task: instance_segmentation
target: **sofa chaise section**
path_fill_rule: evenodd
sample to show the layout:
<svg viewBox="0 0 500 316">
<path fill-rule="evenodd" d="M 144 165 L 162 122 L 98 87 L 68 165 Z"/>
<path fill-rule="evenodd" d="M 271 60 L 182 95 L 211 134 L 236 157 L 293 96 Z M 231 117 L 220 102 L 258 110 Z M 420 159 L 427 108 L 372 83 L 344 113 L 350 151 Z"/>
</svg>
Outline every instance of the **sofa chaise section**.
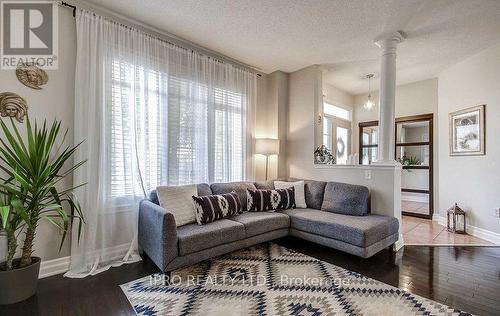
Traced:
<svg viewBox="0 0 500 316">
<path fill-rule="evenodd" d="M 387 247 L 396 242 L 399 237 L 398 231 L 399 224 L 396 218 L 386 216 L 369 214 L 362 216 L 355 216 L 339 214 L 311 209 L 292 209 L 281 212 L 290 216 L 291 223 L 290 235 L 318 243 L 329 247 L 334 248 L 359 256 L 366 258 Z"/>
</svg>

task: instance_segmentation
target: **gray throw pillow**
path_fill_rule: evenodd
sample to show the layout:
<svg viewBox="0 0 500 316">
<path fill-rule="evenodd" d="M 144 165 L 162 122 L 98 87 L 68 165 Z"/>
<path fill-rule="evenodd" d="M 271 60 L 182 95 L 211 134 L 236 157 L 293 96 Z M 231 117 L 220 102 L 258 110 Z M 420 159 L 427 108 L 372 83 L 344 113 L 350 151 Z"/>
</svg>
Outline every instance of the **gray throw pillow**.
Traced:
<svg viewBox="0 0 500 316">
<path fill-rule="evenodd" d="M 214 183 L 210 185 L 213 194 L 217 195 L 220 194 L 224 194 L 233 192 L 233 191 L 237 193 L 241 201 L 243 213 L 247 210 L 246 199 L 246 190 L 249 189 L 255 190 L 256 188 L 253 182 L 231 182 L 229 183 Z"/>
<path fill-rule="evenodd" d="M 362 216 L 368 214 L 369 196 L 369 191 L 367 187 L 356 185 L 333 182 L 328 182 L 325 188 L 324 199 L 322 205 L 321 210 L 346 215 Z"/>
</svg>

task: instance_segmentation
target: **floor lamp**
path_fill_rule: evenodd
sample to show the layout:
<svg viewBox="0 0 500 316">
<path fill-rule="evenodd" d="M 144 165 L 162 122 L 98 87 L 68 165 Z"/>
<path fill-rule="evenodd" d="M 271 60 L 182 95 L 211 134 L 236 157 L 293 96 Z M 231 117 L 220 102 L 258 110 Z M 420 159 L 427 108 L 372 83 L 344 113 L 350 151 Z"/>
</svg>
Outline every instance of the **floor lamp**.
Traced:
<svg viewBox="0 0 500 316">
<path fill-rule="evenodd" d="M 264 155 L 266 158 L 266 180 L 268 180 L 268 157 L 271 155 L 278 155 L 279 153 L 279 140 L 277 139 L 263 138 L 259 139 L 255 139 L 255 153 L 258 154 Z"/>
</svg>

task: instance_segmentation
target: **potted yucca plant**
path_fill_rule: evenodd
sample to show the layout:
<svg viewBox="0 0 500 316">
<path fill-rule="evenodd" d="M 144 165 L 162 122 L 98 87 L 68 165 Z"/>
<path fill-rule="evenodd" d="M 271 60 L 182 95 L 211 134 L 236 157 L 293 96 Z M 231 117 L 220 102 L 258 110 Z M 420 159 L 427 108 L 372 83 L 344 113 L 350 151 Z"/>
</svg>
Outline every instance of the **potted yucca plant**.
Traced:
<svg viewBox="0 0 500 316">
<path fill-rule="evenodd" d="M 73 155 L 81 143 L 75 146 L 62 148 L 56 144 L 64 144 L 67 133 L 61 134 L 61 122 L 55 121 L 49 126 L 45 122 L 39 127 L 36 122 L 33 127 L 28 117 L 25 122 L 26 130 L 24 139 L 12 118 L 9 126 L 1 119 L 0 124 L 3 134 L 0 138 L 0 228 L 7 237 L 8 245 L 5 261 L 0 263 L 0 304 L 8 304 L 21 301 L 35 294 L 36 290 L 41 259 L 33 256 L 33 250 L 37 227 L 40 221 L 45 220 L 57 226 L 62 232 L 60 250 L 69 231 L 74 221 L 78 221 L 78 238 L 84 221 L 80 205 L 73 194 L 73 190 L 80 186 L 67 188 L 61 188 L 61 181 L 82 165 L 85 161 L 71 164 Z M 18 247 L 18 238 L 20 234 L 24 235 L 20 258 L 14 258 Z"/>
</svg>

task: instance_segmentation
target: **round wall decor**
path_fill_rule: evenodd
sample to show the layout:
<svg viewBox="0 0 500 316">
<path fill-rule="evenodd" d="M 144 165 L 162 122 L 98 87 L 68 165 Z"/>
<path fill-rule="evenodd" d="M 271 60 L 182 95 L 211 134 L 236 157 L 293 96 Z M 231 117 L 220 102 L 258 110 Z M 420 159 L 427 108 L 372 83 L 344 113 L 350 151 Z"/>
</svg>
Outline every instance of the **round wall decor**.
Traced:
<svg viewBox="0 0 500 316">
<path fill-rule="evenodd" d="M 25 99 L 15 93 L 9 92 L 0 93 L 0 116 L 5 117 L 15 118 L 18 122 L 22 123 L 27 113 L 28 108 Z"/>
<path fill-rule="evenodd" d="M 22 64 L 17 67 L 16 71 L 16 75 L 19 81 L 29 88 L 40 90 L 42 85 L 45 85 L 48 81 L 48 76 L 46 72 L 32 63 L 25 63 L 27 64 Z"/>
</svg>

